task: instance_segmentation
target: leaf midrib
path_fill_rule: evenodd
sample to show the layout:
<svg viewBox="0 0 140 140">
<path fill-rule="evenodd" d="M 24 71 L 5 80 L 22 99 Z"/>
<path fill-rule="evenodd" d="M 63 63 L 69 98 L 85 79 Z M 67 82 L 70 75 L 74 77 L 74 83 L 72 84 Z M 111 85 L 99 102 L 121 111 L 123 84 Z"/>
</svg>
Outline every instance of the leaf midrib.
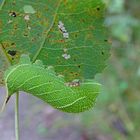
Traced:
<svg viewBox="0 0 140 140">
<path fill-rule="evenodd" d="M 46 34 L 46 36 L 44 36 L 43 40 L 38 50 L 34 56 L 32 62 L 34 62 L 37 58 L 44 45 L 48 35 L 54 24 L 57 14 L 58 11 L 61 3 L 63 1 L 61 0 L 60 0 L 57 7 L 55 12 L 54 17 L 51 24 L 49 29 L 48 30 Z M 3 53 L 6 59 L 6 61 L 7 61 L 9 66 L 13 64 L 12 63 L 9 58 L 4 48 L 3 49 L 3 45 L 4 44 L 0 43 L 0 49 Z M 0 5 L 0 9 L 1 11 L 3 7 L 6 0 L 3 0 L 1 6 Z"/>
<path fill-rule="evenodd" d="M 3 0 L 0 6 L 0 9 L 1 11 L 4 5 L 6 0 Z"/>
<path fill-rule="evenodd" d="M 34 56 L 32 60 L 32 62 L 36 62 L 35 61 L 40 53 L 46 41 L 47 37 L 53 26 L 57 15 L 57 13 L 59 9 L 60 5 L 62 1 L 63 0 L 60 0 L 57 7 L 55 12 L 54 17 L 51 24 L 49 29 L 48 30 L 46 34 L 46 36 L 44 36 L 43 40 L 38 50 Z"/>
</svg>

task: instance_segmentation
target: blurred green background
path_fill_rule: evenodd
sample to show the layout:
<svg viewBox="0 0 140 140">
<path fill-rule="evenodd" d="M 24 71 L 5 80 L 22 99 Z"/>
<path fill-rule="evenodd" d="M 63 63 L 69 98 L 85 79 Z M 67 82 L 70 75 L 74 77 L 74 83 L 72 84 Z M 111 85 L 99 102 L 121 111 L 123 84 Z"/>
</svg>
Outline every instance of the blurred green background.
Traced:
<svg viewBox="0 0 140 140">
<path fill-rule="evenodd" d="M 95 108 L 91 111 L 76 115 L 66 114 L 53 109 L 40 101 L 34 97 L 30 97 L 29 95 L 21 94 L 20 99 L 20 120 L 21 140 L 139 140 L 140 138 L 140 0 L 104 0 L 107 6 L 106 17 L 105 23 L 108 28 L 110 35 L 109 41 L 112 45 L 111 56 L 108 62 L 108 66 L 103 73 L 96 76 L 96 80 L 103 84 L 101 95 L 99 95 Z M 14 140 L 14 99 L 13 97 L 9 104 L 0 121 L 0 140 Z M 2 87 L 1 91 L 4 97 L 4 90 Z"/>
</svg>

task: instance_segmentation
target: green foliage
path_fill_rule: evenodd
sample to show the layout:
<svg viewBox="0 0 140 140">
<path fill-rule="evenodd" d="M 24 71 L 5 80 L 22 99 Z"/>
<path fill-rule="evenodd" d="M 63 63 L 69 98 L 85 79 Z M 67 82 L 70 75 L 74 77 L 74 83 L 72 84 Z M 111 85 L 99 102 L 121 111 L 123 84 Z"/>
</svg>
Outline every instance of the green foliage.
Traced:
<svg viewBox="0 0 140 140">
<path fill-rule="evenodd" d="M 128 12 L 129 13 L 126 13 L 125 8 L 125 1 L 123 0 L 104 0 L 109 2 L 107 2 L 109 6 L 108 8 L 108 12 L 109 12 L 108 16 L 106 20 L 106 24 L 110 27 L 111 35 L 117 39 L 123 42 L 124 43 L 131 42 L 132 37 L 133 33 L 133 28 L 137 27 L 138 25 L 139 27 L 140 21 L 133 16 Z M 133 3 L 135 3 L 134 1 Z"/>
<path fill-rule="evenodd" d="M 17 64 L 21 54 L 29 54 L 32 62 L 35 62 L 36 59 L 42 60 L 43 64 L 49 66 L 53 66 L 58 74 L 63 75 L 66 81 L 71 81 L 74 79 L 92 79 L 95 75 L 103 70 L 106 65 L 105 63 L 109 55 L 109 50 L 108 37 L 106 33 L 106 29 L 103 24 L 104 24 L 104 5 L 101 0 L 51 0 L 43 0 L 39 1 L 35 0 L 23 0 L 25 1 L 15 0 L 17 1 L 10 0 L 4 1 L 1 5 L 0 16 L 0 49 L 4 56 L 2 62 L 5 66 L 0 67 L 0 78 L 3 74 L 3 71 L 7 69 L 8 65 L 7 59 L 11 64 Z M 58 27 L 59 20 L 63 22 L 65 28 L 69 34 L 69 38 L 64 38 L 62 32 Z M 4 83 L 1 81 L 2 85 Z"/>
<path fill-rule="evenodd" d="M 0 77 L 4 76 L 2 75 L 9 65 L 13 65 L 6 71 L 5 82 L 8 92 L 8 97 L 18 91 L 25 91 L 49 103 L 56 108 L 60 109 L 67 112 L 81 112 L 90 108 L 94 105 L 97 94 L 98 94 L 100 85 L 91 81 L 87 81 L 87 79 L 93 79 L 95 75 L 103 70 L 106 65 L 106 61 L 109 56 L 110 47 L 108 42 L 108 38 L 104 24 L 104 11 L 105 7 L 102 0 L 68 0 L 70 1 L 62 0 L 43 0 L 39 2 L 35 0 L 30 1 L 26 0 L 22 1 L 18 0 L 17 1 L 9 0 L 8 1 L 2 0 L 0 7 L 0 51 L 2 58 L 0 55 L 0 63 L 2 64 L 0 68 Z M 30 56 L 31 60 L 23 58 L 19 63 L 19 59 L 22 54 L 26 54 Z M 79 82 L 72 81 L 76 79 L 83 82 L 79 85 Z M 54 73 L 50 68 L 50 67 L 55 69 Z M 64 77 L 63 79 L 56 75 L 60 75 Z M 2 84 L 4 84 L 1 78 L 0 79 Z M 44 67 L 49 67 L 49 69 L 45 69 Z M 35 61 L 40 60 L 42 61 Z"/>
<path fill-rule="evenodd" d="M 53 71 L 49 68 L 45 69 L 41 62 L 40 61 L 36 61 L 36 62 L 32 64 L 27 56 L 23 55 L 21 58 L 20 63 L 16 65 L 9 68 L 5 73 L 5 81 L 8 91 L 8 97 L 12 95 L 14 93 L 18 91 L 24 91 L 33 95 L 41 99 L 56 108 L 66 112 L 74 112 L 72 113 L 82 112 L 91 108 L 95 103 L 95 101 L 100 89 L 100 85 L 96 83 L 89 81 L 91 82 L 86 82 L 79 84 L 81 85 L 73 86 L 68 86 L 62 78 L 63 77 L 56 76 L 54 71 Z"/>
</svg>

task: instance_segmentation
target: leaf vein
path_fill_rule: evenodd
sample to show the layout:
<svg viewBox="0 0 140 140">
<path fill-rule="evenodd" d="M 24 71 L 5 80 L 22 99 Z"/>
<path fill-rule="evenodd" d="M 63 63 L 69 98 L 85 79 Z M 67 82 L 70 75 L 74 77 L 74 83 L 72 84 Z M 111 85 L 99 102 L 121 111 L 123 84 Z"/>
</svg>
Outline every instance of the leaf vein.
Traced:
<svg viewBox="0 0 140 140">
<path fill-rule="evenodd" d="M 83 97 L 81 97 L 77 99 L 71 103 L 68 104 L 63 106 L 57 107 L 58 109 L 65 108 L 66 108 L 73 105 L 79 101 L 85 99 L 87 97 L 85 96 Z"/>
</svg>

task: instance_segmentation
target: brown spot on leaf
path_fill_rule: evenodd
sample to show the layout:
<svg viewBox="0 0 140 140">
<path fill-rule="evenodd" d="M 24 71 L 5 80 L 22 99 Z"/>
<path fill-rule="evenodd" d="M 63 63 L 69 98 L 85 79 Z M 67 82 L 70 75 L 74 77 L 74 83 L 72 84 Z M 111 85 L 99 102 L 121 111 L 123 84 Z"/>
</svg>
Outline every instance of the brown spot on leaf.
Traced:
<svg viewBox="0 0 140 140">
<path fill-rule="evenodd" d="M 14 29 L 17 30 L 18 29 L 18 25 L 16 24 L 14 24 Z"/>
<path fill-rule="evenodd" d="M 32 38 L 31 39 L 32 42 L 36 41 L 36 38 L 34 37 Z"/>
<path fill-rule="evenodd" d="M 60 39 L 62 40 L 56 40 L 53 42 L 60 43 L 64 43 L 66 41 L 64 40 Z"/>
<path fill-rule="evenodd" d="M 79 76 L 79 73 L 75 73 L 75 76 Z"/>
<path fill-rule="evenodd" d="M 85 22 L 85 19 L 81 19 L 82 22 Z"/>
<path fill-rule="evenodd" d="M 26 32 L 24 32 L 23 36 L 26 37 L 28 36 L 28 33 Z"/>
<path fill-rule="evenodd" d="M 16 46 L 16 45 L 13 41 L 11 44 L 12 48 L 15 48 Z"/>
<path fill-rule="evenodd" d="M 16 5 L 16 2 L 14 1 L 11 3 L 14 5 Z"/>
<path fill-rule="evenodd" d="M 4 49 L 10 47 L 11 42 L 6 41 L 1 43 Z"/>
</svg>

